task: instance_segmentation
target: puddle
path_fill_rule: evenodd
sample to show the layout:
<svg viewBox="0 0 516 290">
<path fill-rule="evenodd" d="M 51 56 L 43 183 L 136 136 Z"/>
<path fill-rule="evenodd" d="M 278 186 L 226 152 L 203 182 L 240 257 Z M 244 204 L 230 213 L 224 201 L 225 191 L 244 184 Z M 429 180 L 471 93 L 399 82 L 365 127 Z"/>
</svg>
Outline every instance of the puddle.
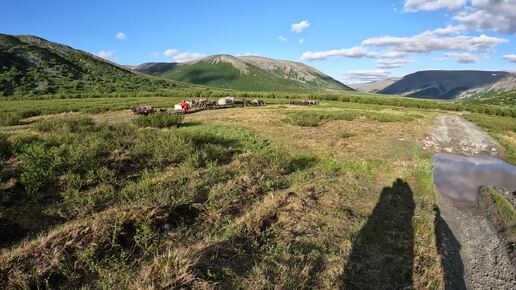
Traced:
<svg viewBox="0 0 516 290">
<path fill-rule="evenodd" d="M 434 164 L 434 182 L 438 190 L 441 194 L 458 201 L 463 202 L 476 202 L 478 195 L 478 188 L 483 185 L 489 186 L 502 187 L 512 191 L 516 190 L 516 166 L 512 165 L 494 157 L 480 155 L 478 156 L 461 156 L 452 154 L 438 153 L 433 156 Z"/>
</svg>

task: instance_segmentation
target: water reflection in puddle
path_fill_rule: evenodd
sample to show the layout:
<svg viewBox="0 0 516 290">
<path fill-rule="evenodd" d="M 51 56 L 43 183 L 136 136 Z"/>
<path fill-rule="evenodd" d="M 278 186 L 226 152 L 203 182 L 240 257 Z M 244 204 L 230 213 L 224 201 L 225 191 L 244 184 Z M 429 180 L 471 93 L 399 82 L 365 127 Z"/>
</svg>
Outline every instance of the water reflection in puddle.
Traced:
<svg viewBox="0 0 516 290">
<path fill-rule="evenodd" d="M 512 165 L 494 157 L 486 156 L 471 156 L 467 157 L 452 154 L 438 153 L 433 156 L 434 164 L 434 181 L 437 188 L 440 193 L 455 200 L 463 202 L 474 202 L 477 200 L 478 188 L 483 185 L 489 186 L 502 187 L 512 191 L 516 190 L 516 166 Z"/>
</svg>

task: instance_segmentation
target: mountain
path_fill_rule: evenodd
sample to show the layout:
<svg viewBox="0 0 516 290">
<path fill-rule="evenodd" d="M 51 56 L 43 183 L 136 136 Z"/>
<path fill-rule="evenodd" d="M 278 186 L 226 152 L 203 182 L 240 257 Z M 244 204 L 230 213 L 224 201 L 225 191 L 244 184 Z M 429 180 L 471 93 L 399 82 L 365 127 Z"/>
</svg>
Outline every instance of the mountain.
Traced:
<svg viewBox="0 0 516 290">
<path fill-rule="evenodd" d="M 379 91 L 379 93 L 400 95 L 420 98 L 435 99 L 477 98 L 484 97 L 516 89 L 515 75 L 508 72 L 498 71 L 450 71 L 435 70 L 431 71 L 422 71 L 407 75 L 400 80 Z"/>
<path fill-rule="evenodd" d="M 481 104 L 496 105 L 509 107 L 516 108 L 516 90 L 512 90 L 514 91 L 511 91 L 500 94 L 479 99 L 466 99 L 465 101 L 469 103 L 477 104 Z"/>
<path fill-rule="evenodd" d="M 183 63 L 146 63 L 139 66 L 134 70 L 138 72 L 194 84 L 248 91 L 326 91 L 353 90 L 334 79 L 311 67 L 301 63 L 289 61 L 277 60 L 255 56 L 246 56 L 236 57 L 229 55 L 214 55 L 199 60 Z"/>
<path fill-rule="evenodd" d="M 516 73 L 511 73 L 498 80 L 480 87 L 475 87 L 461 93 L 457 98 L 460 99 L 479 99 L 489 97 L 508 92 L 516 90 Z"/>
<path fill-rule="evenodd" d="M 145 91 L 154 91 L 174 88 L 186 85 L 137 74 L 125 68 L 86 52 L 74 49 L 68 46 L 56 43 L 34 36 L 16 36 L 0 34 L 0 96 L 69 93 L 94 92 L 99 93 Z"/>
<path fill-rule="evenodd" d="M 367 82 L 365 83 L 359 83 L 350 85 L 350 88 L 351 87 L 359 91 L 365 92 L 376 93 L 382 90 L 396 82 L 402 79 L 400 78 L 390 78 L 384 80 Z"/>
</svg>

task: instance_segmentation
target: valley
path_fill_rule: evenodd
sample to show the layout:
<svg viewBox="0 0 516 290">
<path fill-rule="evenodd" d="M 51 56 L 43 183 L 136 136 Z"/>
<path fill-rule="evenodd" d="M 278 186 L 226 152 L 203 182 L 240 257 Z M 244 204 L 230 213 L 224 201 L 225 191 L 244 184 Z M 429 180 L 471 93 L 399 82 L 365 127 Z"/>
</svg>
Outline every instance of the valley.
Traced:
<svg viewBox="0 0 516 290">
<path fill-rule="evenodd" d="M 254 56 L 210 55 L 167 49 L 170 60 L 123 66 L 109 59 L 35 36 L 0 34 L 0 251 L 0 289 L 485 289 L 514 289 L 516 225 L 514 169 L 516 162 L 516 97 L 513 73 L 501 71 L 441 70 L 415 72 L 406 76 L 350 86 L 302 62 Z M 333 54 L 364 53 L 360 49 L 329 51 Z M 298 33 L 309 23 L 300 22 L 290 32 Z M 124 33 L 116 35 L 116 41 L 132 41 Z M 130 109 L 138 105 L 153 109 L 144 112 Z M 285 46 L 289 41 L 283 36 L 277 40 Z M 376 53 L 356 57 L 379 58 Z"/>
</svg>

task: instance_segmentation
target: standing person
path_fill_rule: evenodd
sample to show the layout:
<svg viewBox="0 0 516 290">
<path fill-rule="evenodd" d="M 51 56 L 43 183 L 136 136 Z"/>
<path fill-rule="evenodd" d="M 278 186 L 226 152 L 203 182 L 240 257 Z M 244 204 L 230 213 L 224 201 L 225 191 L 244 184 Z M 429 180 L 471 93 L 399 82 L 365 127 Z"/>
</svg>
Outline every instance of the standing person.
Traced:
<svg viewBox="0 0 516 290">
<path fill-rule="evenodd" d="M 182 113 L 185 114 L 188 112 L 188 103 L 184 100 L 183 99 L 181 103 Z"/>
</svg>

